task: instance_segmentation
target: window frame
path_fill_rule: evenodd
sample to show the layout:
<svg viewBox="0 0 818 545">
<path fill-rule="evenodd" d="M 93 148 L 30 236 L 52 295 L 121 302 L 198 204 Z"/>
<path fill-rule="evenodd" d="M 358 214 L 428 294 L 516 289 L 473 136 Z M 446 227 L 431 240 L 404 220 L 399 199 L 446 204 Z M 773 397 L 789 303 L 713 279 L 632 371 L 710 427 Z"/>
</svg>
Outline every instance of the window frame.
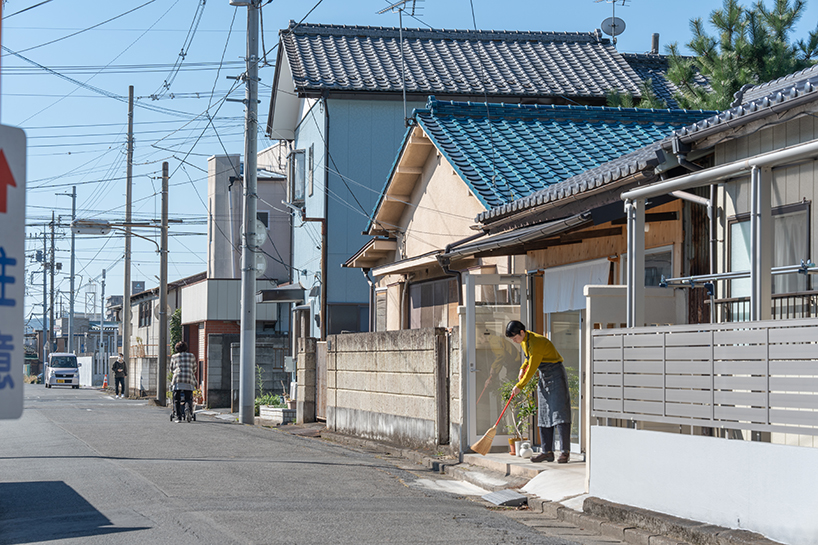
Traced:
<svg viewBox="0 0 818 545">
<path fill-rule="evenodd" d="M 791 203 L 771 208 L 771 217 L 790 214 L 801 211 L 805 212 L 807 222 L 806 229 L 806 251 L 807 257 L 811 259 L 810 252 L 811 254 L 811 201 L 806 200 L 796 203 Z M 730 267 L 730 262 L 732 257 L 733 243 L 733 237 L 732 230 L 734 225 L 740 223 L 749 222 L 751 218 L 751 212 L 745 212 L 728 217 L 725 227 L 726 251 L 724 258 L 724 266 L 726 272 L 731 272 Z M 806 291 L 812 291 L 811 275 L 806 275 Z M 732 290 L 733 290 L 732 281 L 727 281 L 727 297 L 733 297 Z M 773 220 L 773 230 L 776 224 Z"/>
</svg>

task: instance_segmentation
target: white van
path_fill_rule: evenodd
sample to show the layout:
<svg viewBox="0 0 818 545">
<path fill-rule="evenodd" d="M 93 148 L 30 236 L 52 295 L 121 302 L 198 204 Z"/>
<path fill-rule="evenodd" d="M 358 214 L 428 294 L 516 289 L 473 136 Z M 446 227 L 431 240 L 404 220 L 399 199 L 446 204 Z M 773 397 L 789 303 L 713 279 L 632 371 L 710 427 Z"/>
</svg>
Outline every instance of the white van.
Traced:
<svg viewBox="0 0 818 545">
<path fill-rule="evenodd" d="M 66 353 L 53 353 L 49 355 L 44 374 L 44 382 L 46 389 L 56 385 L 61 386 L 70 386 L 76 389 L 79 389 L 79 366 L 81 365 L 74 354 Z"/>
</svg>

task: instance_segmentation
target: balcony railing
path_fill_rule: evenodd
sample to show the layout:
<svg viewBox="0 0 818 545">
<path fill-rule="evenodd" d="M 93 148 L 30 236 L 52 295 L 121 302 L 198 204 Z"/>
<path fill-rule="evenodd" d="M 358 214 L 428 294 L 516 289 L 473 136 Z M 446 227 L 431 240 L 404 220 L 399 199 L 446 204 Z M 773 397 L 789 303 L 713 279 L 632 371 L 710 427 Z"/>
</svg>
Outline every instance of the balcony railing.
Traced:
<svg viewBox="0 0 818 545">
<path fill-rule="evenodd" d="M 595 330 L 592 339 L 592 416 L 597 417 L 741 430 L 818 435 L 818 318 L 786 321 L 745 322 L 740 324 L 688 325 L 644 328 Z"/>
<path fill-rule="evenodd" d="M 818 291 L 811 291 L 781 294 L 772 295 L 772 320 L 785 320 L 818 317 Z M 716 319 L 717 323 L 738 322 L 744 322 L 749 320 L 750 312 L 750 297 L 737 297 L 733 298 L 718 299 L 714 301 L 716 312 Z"/>
</svg>

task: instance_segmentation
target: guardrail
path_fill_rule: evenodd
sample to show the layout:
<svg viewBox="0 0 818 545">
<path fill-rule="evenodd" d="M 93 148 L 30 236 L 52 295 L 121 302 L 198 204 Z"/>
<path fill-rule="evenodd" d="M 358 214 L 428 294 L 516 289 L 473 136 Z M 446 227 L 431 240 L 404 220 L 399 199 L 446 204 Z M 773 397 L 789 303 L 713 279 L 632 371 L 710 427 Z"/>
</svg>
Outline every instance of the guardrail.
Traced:
<svg viewBox="0 0 818 545">
<path fill-rule="evenodd" d="M 594 330 L 592 340 L 592 416 L 597 417 L 743 430 L 818 435 L 818 319 L 782 321 L 746 322 L 739 324 L 691 325 L 623 329 Z"/>
</svg>

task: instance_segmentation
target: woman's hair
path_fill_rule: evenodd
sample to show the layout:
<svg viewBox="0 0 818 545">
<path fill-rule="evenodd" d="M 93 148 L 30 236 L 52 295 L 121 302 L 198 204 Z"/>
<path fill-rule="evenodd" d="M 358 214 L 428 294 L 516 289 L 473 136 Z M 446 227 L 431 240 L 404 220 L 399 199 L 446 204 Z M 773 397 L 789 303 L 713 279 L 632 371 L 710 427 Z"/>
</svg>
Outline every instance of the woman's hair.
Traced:
<svg viewBox="0 0 818 545">
<path fill-rule="evenodd" d="M 505 336 L 509 338 L 516 336 L 520 333 L 525 331 L 525 325 L 521 322 L 517 320 L 512 320 L 508 322 L 506 327 Z"/>
<path fill-rule="evenodd" d="M 179 353 L 183 352 L 187 352 L 188 348 L 188 344 L 183 341 L 181 341 L 175 344 L 175 352 Z"/>
</svg>

